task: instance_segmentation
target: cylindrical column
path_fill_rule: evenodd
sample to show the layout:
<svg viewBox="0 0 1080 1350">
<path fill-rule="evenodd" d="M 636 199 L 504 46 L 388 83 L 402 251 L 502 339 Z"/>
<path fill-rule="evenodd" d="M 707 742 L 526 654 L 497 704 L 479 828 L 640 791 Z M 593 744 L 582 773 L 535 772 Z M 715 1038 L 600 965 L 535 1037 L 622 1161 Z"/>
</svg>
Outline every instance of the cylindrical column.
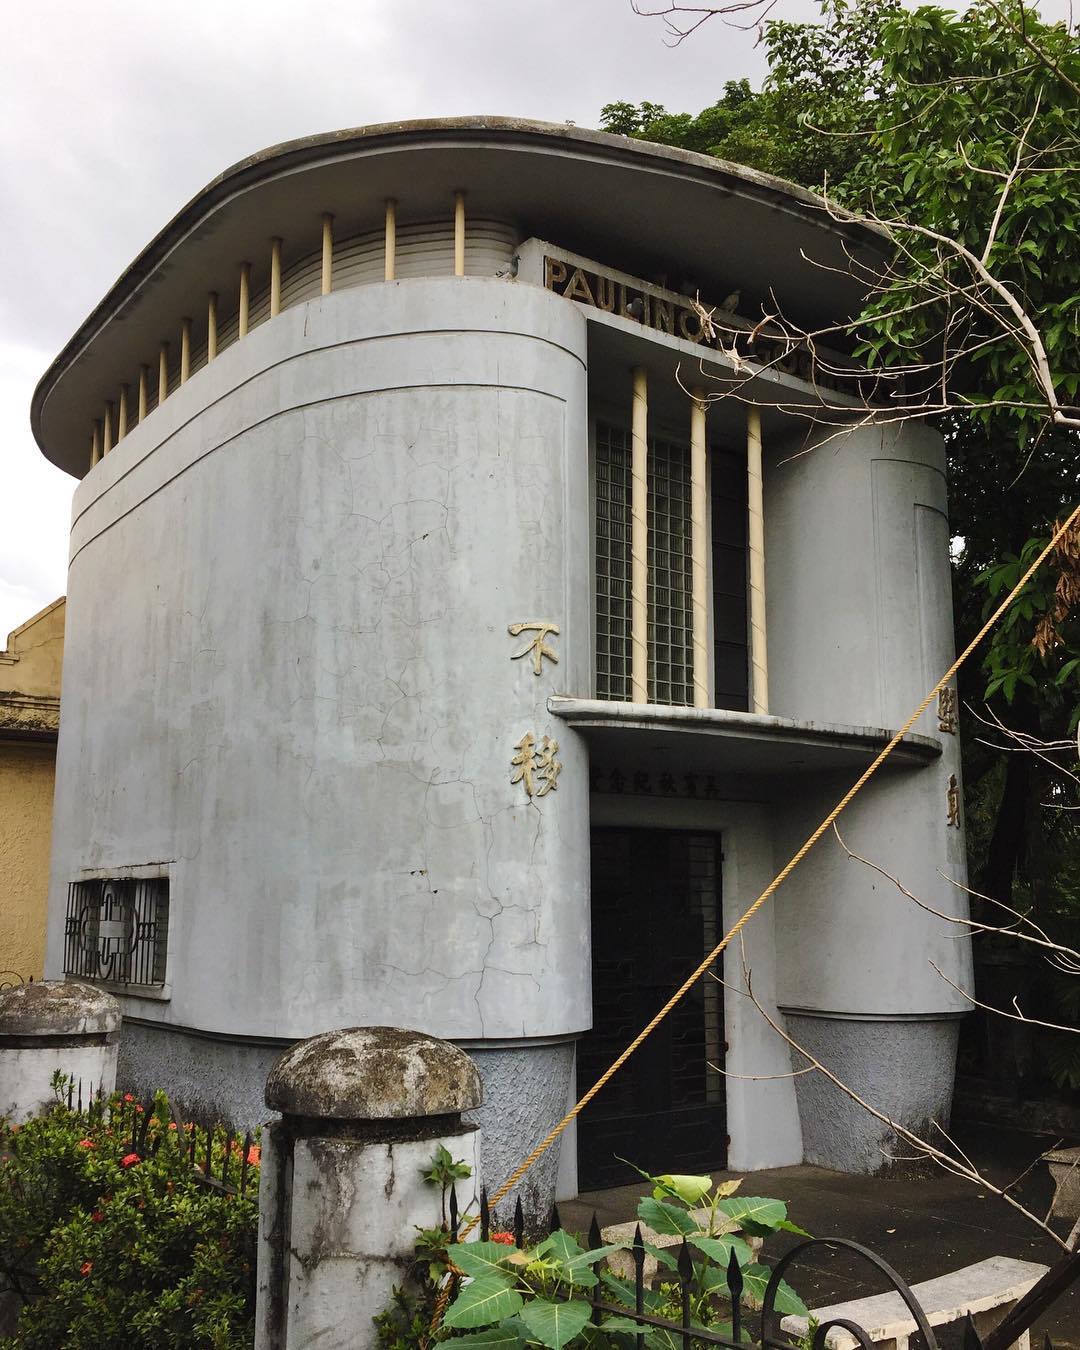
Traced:
<svg viewBox="0 0 1080 1350">
<path fill-rule="evenodd" d="M 754 713 L 767 714 L 769 709 L 763 509 L 762 445 L 760 409 L 751 405 L 747 411 L 747 467 L 749 558 L 749 609 L 751 642 L 752 708 Z"/>
<path fill-rule="evenodd" d="M 43 1112 L 56 1101 L 50 1080 L 57 1071 L 76 1079 L 76 1091 L 86 1103 L 100 1089 L 107 1097 L 115 1086 L 121 1008 L 113 996 L 88 984 L 68 979 L 28 983 L 0 992 L 0 1116 L 19 1124 Z"/>
<path fill-rule="evenodd" d="M 168 368 L 169 346 L 168 342 L 162 342 L 159 351 L 158 376 L 158 406 L 162 405 L 168 395 Z"/>
<path fill-rule="evenodd" d="M 465 276 L 465 192 L 458 190 L 455 194 L 454 217 L 454 276 Z"/>
<path fill-rule="evenodd" d="M 138 386 L 138 418 L 140 425 L 145 419 L 148 412 L 148 391 L 149 367 L 143 363 L 140 367 Z"/>
<path fill-rule="evenodd" d="M 218 350 L 218 292 L 208 292 L 207 309 L 207 363 L 212 362 L 216 358 Z"/>
<path fill-rule="evenodd" d="M 283 239 L 275 236 L 271 240 L 270 306 L 269 311 L 271 318 L 277 316 L 281 309 L 282 255 Z"/>
<path fill-rule="evenodd" d="M 125 384 L 121 386 L 119 394 L 118 411 L 117 440 L 121 440 L 127 435 L 128 429 L 128 386 Z"/>
<path fill-rule="evenodd" d="M 706 402 L 703 390 L 695 389 L 692 393 L 690 417 L 691 473 L 691 554 L 692 576 L 692 634 L 694 707 L 709 708 L 708 609 L 708 583 Z"/>
<path fill-rule="evenodd" d="M 332 288 L 333 246 L 333 225 L 334 217 L 332 213 L 327 212 L 322 215 L 322 258 L 321 291 L 323 295 L 331 294 Z"/>
<path fill-rule="evenodd" d="M 384 276 L 385 280 L 390 281 L 395 279 L 396 258 L 396 200 L 392 198 L 387 198 L 385 204 L 385 246 L 384 253 L 385 259 Z"/>
<path fill-rule="evenodd" d="M 102 429 L 100 420 L 95 420 L 93 427 L 90 463 L 91 469 L 99 462 L 102 457 Z"/>
<path fill-rule="evenodd" d="M 250 313 L 250 287 L 252 266 L 250 262 L 242 262 L 240 272 L 239 304 L 238 317 L 238 338 L 243 338 L 248 334 Z"/>
<path fill-rule="evenodd" d="M 632 459 L 631 468 L 632 488 L 631 511 L 631 701 L 641 703 L 648 703 L 648 646 L 647 637 L 648 603 L 647 445 L 648 429 L 648 398 L 647 371 L 642 367 L 636 367 L 633 372 L 632 419 Z"/>
<path fill-rule="evenodd" d="M 283 1113 L 265 1132 L 260 1172 L 258 1278 L 255 1350 L 278 1350 L 318 1344 L 321 1350 L 344 1350 L 376 1344 L 370 1320 L 385 1309 L 415 1257 L 416 1230 L 438 1227 L 445 1215 L 443 1190 L 422 1179 L 440 1145 L 471 1173 L 455 1184 L 460 1211 L 475 1202 L 480 1130 L 461 1121 L 461 1113 L 481 1105 L 481 1085 L 475 1066 L 461 1049 L 423 1033 L 380 1027 L 329 1032 L 291 1046 L 273 1067 L 266 1084 L 266 1105 Z"/>
<path fill-rule="evenodd" d="M 105 404 L 103 420 L 103 455 L 107 455 L 113 447 L 113 403 L 110 401 Z"/>
<path fill-rule="evenodd" d="M 179 381 L 181 385 L 185 384 L 190 376 L 191 340 L 192 321 L 190 317 L 182 318 L 181 332 L 181 348 Z"/>
</svg>

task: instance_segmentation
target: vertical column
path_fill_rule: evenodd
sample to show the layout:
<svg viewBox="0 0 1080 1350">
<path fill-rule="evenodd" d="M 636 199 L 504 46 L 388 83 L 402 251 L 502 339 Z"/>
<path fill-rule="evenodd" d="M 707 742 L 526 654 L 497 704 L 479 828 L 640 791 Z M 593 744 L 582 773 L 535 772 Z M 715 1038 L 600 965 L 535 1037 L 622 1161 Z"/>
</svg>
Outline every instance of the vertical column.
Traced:
<svg viewBox="0 0 1080 1350">
<path fill-rule="evenodd" d="M 708 609 L 708 582 L 706 402 L 702 389 L 694 389 L 691 393 L 692 400 L 690 409 L 692 617 L 693 683 L 694 708 L 709 708 Z"/>
<path fill-rule="evenodd" d="M 240 277 L 238 321 L 238 339 L 248 335 L 250 314 L 250 288 L 252 264 L 246 261 L 241 264 Z"/>
<path fill-rule="evenodd" d="M 117 441 L 121 440 L 127 435 L 128 429 L 128 386 L 125 384 L 120 387 L 118 410 Z"/>
<path fill-rule="evenodd" d="M 633 372 L 632 418 L 631 507 L 631 701 L 639 703 L 648 703 L 648 647 L 647 634 L 648 604 L 647 585 L 648 579 L 647 464 L 648 408 L 647 371 L 642 367 L 636 367 Z"/>
<path fill-rule="evenodd" d="M 90 464 L 91 468 L 99 462 L 102 457 L 102 428 L 100 420 L 95 420 L 93 427 Z"/>
<path fill-rule="evenodd" d="M 749 552 L 749 609 L 751 642 L 752 708 L 754 713 L 767 714 L 769 710 L 763 512 L 762 443 L 760 408 L 750 405 L 747 412 L 747 465 Z"/>
<path fill-rule="evenodd" d="M 106 401 L 103 420 L 103 455 L 107 455 L 113 447 L 113 403 Z"/>
<path fill-rule="evenodd" d="M 216 358 L 218 350 L 218 292 L 209 292 L 207 304 L 207 360 L 208 364 Z"/>
<path fill-rule="evenodd" d="M 327 212 L 322 215 L 322 258 L 321 291 L 323 295 L 331 294 L 332 289 L 333 235 L 333 223 L 334 217 L 332 213 Z"/>
<path fill-rule="evenodd" d="M 138 420 L 140 424 L 145 420 L 148 410 L 148 391 L 149 367 L 145 364 L 140 365 L 138 388 Z"/>
<path fill-rule="evenodd" d="M 454 220 L 454 276 L 465 276 L 465 196 L 464 191 L 455 191 Z"/>
<path fill-rule="evenodd" d="M 168 396 L 168 364 L 169 346 L 168 342 L 162 342 L 159 351 L 158 376 L 158 406 L 160 407 Z"/>
<path fill-rule="evenodd" d="M 269 312 L 271 318 L 276 317 L 281 311 L 282 257 L 283 239 L 275 236 L 271 241 L 270 307 Z"/>
<path fill-rule="evenodd" d="M 185 384 L 190 376 L 191 342 L 192 319 L 186 316 L 182 321 L 181 332 L 181 348 L 179 381 L 181 385 Z"/>
<path fill-rule="evenodd" d="M 390 281 L 395 279 L 396 257 L 396 199 L 387 197 L 385 204 L 385 246 L 384 253 L 385 257 L 384 280 Z"/>
</svg>

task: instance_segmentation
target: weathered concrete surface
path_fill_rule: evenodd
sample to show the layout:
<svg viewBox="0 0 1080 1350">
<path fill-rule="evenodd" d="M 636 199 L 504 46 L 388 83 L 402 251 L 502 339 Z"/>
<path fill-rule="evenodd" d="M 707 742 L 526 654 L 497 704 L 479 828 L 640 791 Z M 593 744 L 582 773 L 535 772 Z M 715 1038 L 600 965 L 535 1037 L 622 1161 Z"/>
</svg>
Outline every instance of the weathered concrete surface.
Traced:
<svg viewBox="0 0 1080 1350">
<path fill-rule="evenodd" d="M 421 1179 L 438 1143 L 445 1145 L 455 1161 L 464 1161 L 477 1176 L 477 1131 L 470 1129 L 435 1140 L 359 1145 L 349 1140 L 313 1136 L 295 1140 L 288 1160 L 282 1159 L 283 1125 L 271 1130 L 270 1155 L 263 1154 L 263 1171 L 282 1176 L 288 1197 L 287 1231 L 284 1236 L 284 1297 L 275 1304 L 269 1286 L 260 1280 L 255 1350 L 309 1350 L 361 1350 L 376 1343 L 371 1318 L 386 1308 L 395 1285 L 403 1284 L 414 1257 L 417 1227 L 434 1228 L 440 1221 L 440 1191 Z M 273 1268 L 274 1229 L 269 1206 L 260 1199 L 260 1272 Z M 477 1204 L 475 1180 L 456 1185 L 462 1208 L 475 1212 Z"/>
<path fill-rule="evenodd" d="M 788 1013 L 786 1021 L 792 1037 L 860 1096 L 901 1125 L 933 1138 L 936 1133 L 928 1121 L 949 1128 L 954 1070 L 959 1026 L 958 1020 L 859 1020 Z M 819 1073 L 801 1073 L 795 1081 L 800 1110 L 806 1162 L 843 1171 L 877 1173 L 891 1170 L 912 1152 L 890 1128 L 855 1103 Z M 792 1051 L 792 1069 L 804 1069 L 806 1060 Z"/>
<path fill-rule="evenodd" d="M 0 992 L 0 1116 L 20 1122 L 38 1114 L 56 1100 L 50 1082 L 56 1070 L 73 1077 L 85 1100 L 100 1088 L 107 1094 L 115 1088 L 118 1030 L 121 1022 L 119 1003 L 112 995 L 77 981 L 42 981 L 16 987 Z"/>
<path fill-rule="evenodd" d="M 346 1120 L 402 1120 L 452 1114 L 479 1107 L 483 1099 L 480 1077 L 470 1057 L 456 1047 L 420 1032 L 380 1026 L 332 1031 L 302 1041 L 287 1049 L 271 1070 L 266 1087 L 266 1106 L 287 1115 Z"/>
<path fill-rule="evenodd" d="M 503 1183 L 534 1147 L 565 1114 L 572 1081 L 574 1046 L 572 1042 L 501 1048 L 470 1048 L 469 1052 L 483 1081 L 484 1105 L 467 1116 L 481 1128 L 480 1164 L 481 1176 L 490 1193 Z M 500 1205 L 498 1213 L 504 1220 L 512 1216 L 515 1200 L 520 1196 L 525 1214 L 542 1222 L 554 1204 L 562 1141 L 557 1142 L 536 1164 Z"/>
</svg>

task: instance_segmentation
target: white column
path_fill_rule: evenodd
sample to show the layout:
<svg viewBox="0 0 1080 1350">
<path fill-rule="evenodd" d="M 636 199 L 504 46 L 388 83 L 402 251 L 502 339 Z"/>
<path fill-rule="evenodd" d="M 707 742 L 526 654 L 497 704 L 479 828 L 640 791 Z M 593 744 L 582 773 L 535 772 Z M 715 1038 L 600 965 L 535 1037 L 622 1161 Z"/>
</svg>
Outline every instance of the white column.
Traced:
<svg viewBox="0 0 1080 1350">
<path fill-rule="evenodd" d="M 749 607 L 751 647 L 752 693 L 752 711 L 761 715 L 769 712 L 763 507 L 761 410 L 751 405 L 747 412 L 747 466 L 749 549 Z"/>
<path fill-rule="evenodd" d="M 709 708 L 708 605 L 708 582 L 706 402 L 703 391 L 695 388 L 692 392 L 690 419 L 691 471 L 691 552 L 692 574 L 692 635 L 694 707 Z"/>
</svg>

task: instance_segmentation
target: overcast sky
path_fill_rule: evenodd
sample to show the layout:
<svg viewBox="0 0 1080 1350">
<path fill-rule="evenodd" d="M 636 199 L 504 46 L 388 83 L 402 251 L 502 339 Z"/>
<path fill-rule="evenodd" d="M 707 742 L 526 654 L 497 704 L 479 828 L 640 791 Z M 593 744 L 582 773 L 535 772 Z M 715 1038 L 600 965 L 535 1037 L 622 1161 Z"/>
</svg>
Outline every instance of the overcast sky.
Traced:
<svg viewBox="0 0 1080 1350">
<path fill-rule="evenodd" d="M 727 78 L 764 76 L 764 63 L 752 36 L 714 23 L 676 51 L 665 46 L 662 23 L 634 16 L 629 0 L 188 0 L 184 7 L 115 0 L 6 0 L 0 52 L 0 85 L 6 105 L 0 136 L 0 647 L 8 632 L 64 592 L 70 503 L 75 481 L 43 460 L 29 431 L 29 403 L 36 382 L 56 353 L 130 260 L 188 199 L 229 164 L 276 142 L 317 132 L 401 118 L 486 113 L 597 125 L 602 104 L 618 99 L 658 101 L 673 109 L 696 111 L 718 97 Z M 811 0 L 786 0 L 804 17 L 816 12 Z"/>
<path fill-rule="evenodd" d="M 5 0 L 0 45 L 0 85 L 6 105 L 0 136 L 0 637 L 64 592 L 72 480 L 42 459 L 28 428 L 32 388 L 53 357 L 131 259 L 188 199 L 229 164 L 271 144 L 307 134 L 392 119 L 486 113 L 597 125 L 602 104 L 618 99 L 658 101 L 673 110 L 696 111 L 718 98 L 725 80 L 746 76 L 758 85 L 766 70 L 754 36 L 713 21 L 676 50 L 666 45 L 662 21 L 635 16 L 629 0 L 275 0 L 188 0 L 184 7 L 117 0 Z M 814 0 L 782 0 L 776 13 L 792 19 L 816 16 Z"/>
</svg>

